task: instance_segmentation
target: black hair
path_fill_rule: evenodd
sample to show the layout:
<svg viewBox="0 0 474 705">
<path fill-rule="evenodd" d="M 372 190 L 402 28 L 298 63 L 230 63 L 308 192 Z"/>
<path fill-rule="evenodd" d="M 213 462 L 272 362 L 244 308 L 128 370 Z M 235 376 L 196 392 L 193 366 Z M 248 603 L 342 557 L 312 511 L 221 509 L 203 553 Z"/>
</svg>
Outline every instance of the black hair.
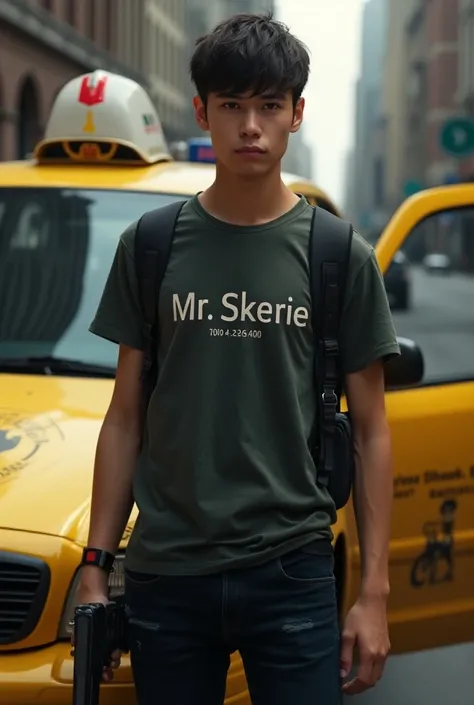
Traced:
<svg viewBox="0 0 474 705">
<path fill-rule="evenodd" d="M 300 98 L 308 80 L 310 59 L 307 47 L 291 33 L 286 25 L 273 19 L 272 12 L 266 15 L 256 14 L 237 14 L 220 23 L 208 34 L 199 38 L 196 42 L 196 47 L 190 62 L 190 74 L 197 91 L 205 104 L 210 93 L 224 93 L 230 95 L 240 95 L 249 91 L 254 96 L 269 92 L 284 93 L 291 91 L 294 106 Z"/>
</svg>

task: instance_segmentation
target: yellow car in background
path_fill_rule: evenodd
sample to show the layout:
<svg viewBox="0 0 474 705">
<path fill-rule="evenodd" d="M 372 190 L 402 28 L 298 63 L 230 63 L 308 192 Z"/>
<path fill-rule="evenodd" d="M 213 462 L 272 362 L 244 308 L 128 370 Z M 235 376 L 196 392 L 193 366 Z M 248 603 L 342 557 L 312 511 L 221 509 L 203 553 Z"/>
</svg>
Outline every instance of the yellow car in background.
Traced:
<svg viewBox="0 0 474 705">
<path fill-rule="evenodd" d="M 131 80 L 101 71 L 72 79 L 58 94 L 44 134 L 31 161 L 0 164 L 0 702 L 10 705 L 65 705 L 71 701 L 73 669 L 69 622 L 74 610 L 78 566 L 88 533 L 93 464 L 98 433 L 111 396 L 116 362 L 116 347 L 88 333 L 121 231 L 144 212 L 205 189 L 214 181 L 214 164 L 172 160 L 158 118 L 147 93 Z M 389 616 L 393 651 L 400 652 L 469 640 L 474 632 L 474 463 L 471 431 L 474 421 L 474 382 L 467 380 L 423 386 L 423 354 L 408 334 L 401 342 L 402 355 L 387 371 L 387 407 L 393 436 L 395 463 L 395 506 L 391 552 L 392 593 Z M 396 253 L 429 214 L 474 206 L 474 186 L 445 188 L 411 198 L 396 214 L 376 248 L 384 272 Z M 360 562 L 352 503 L 338 513 L 335 527 L 336 573 L 341 617 L 355 600 L 360 582 Z M 129 659 L 125 657 L 113 683 L 102 685 L 102 705 L 133 705 L 135 698 Z M 234 654 L 228 676 L 226 705 L 250 705 L 241 658 Z M 329 197 L 309 180 L 284 173 L 284 183 L 313 202 L 339 214 Z M 123 553 L 137 513 L 133 514 L 124 535 L 111 579 L 111 598 L 123 593 Z M 425 537 L 422 526 L 432 523 Z"/>
</svg>

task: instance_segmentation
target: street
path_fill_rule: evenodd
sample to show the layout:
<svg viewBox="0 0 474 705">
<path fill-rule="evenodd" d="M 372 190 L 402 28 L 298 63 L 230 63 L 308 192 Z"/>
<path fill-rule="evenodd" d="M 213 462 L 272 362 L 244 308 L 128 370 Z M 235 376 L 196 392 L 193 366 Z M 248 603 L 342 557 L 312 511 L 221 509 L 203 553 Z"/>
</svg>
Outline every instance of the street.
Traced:
<svg viewBox="0 0 474 705">
<path fill-rule="evenodd" d="M 398 335 L 412 339 L 421 347 L 425 360 L 425 378 L 430 379 L 450 377 L 454 375 L 469 376 L 474 375 L 474 277 L 454 272 L 446 276 L 437 274 L 429 275 L 418 267 L 413 267 L 411 272 L 412 286 L 412 304 L 409 310 L 405 312 L 394 311 L 394 319 Z"/>
<path fill-rule="evenodd" d="M 474 663 L 474 642 L 470 644 L 393 657 L 387 662 L 383 678 L 375 688 L 363 695 L 344 698 L 344 705 L 472 705 L 474 698 L 472 679 Z"/>
</svg>

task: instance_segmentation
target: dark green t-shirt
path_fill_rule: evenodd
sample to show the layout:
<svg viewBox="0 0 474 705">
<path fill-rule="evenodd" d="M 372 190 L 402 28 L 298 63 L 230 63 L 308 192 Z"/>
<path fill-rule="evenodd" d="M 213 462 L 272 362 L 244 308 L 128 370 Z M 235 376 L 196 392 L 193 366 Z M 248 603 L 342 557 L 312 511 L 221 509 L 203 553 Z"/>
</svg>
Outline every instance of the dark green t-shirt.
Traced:
<svg viewBox="0 0 474 705">
<path fill-rule="evenodd" d="M 160 375 L 149 406 L 144 447 L 134 478 L 134 497 L 140 512 L 127 549 L 126 566 L 132 570 L 166 574 L 200 574 L 257 564 L 316 539 L 332 537 L 331 525 L 337 516 L 329 494 L 316 483 L 317 472 L 307 443 L 316 410 L 313 383 L 313 336 L 311 328 L 308 251 L 312 209 L 304 198 L 282 217 L 260 226 L 233 226 L 213 218 L 202 207 L 196 195 L 184 207 L 178 220 L 170 260 L 159 297 L 160 345 L 158 354 Z M 383 281 L 373 249 L 355 232 L 353 240 L 341 334 L 343 368 L 347 374 L 361 370 L 376 360 L 399 352 Z M 107 339 L 142 350 L 142 327 L 134 263 L 134 223 L 122 234 L 100 305 L 90 331 Z"/>
</svg>

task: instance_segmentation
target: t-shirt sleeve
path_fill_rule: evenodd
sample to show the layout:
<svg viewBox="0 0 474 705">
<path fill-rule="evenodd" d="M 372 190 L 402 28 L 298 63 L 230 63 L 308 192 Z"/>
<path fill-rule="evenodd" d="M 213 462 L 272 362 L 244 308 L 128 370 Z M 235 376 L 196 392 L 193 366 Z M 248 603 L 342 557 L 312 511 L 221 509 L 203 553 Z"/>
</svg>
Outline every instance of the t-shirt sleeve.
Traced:
<svg viewBox="0 0 474 705">
<path fill-rule="evenodd" d="M 351 287 L 346 296 L 346 303 L 341 321 L 340 338 L 342 367 L 345 374 L 355 373 L 364 369 L 379 359 L 385 361 L 392 357 L 400 354 L 395 328 L 385 288 L 383 277 L 378 264 L 374 250 L 370 247 L 370 253 L 355 277 Z"/>
<path fill-rule="evenodd" d="M 98 336 L 115 343 L 141 350 L 144 350 L 143 335 L 143 318 L 139 302 L 138 285 L 133 254 L 133 245 L 136 227 L 135 222 L 121 235 L 95 316 L 89 327 L 89 331 Z"/>
</svg>

